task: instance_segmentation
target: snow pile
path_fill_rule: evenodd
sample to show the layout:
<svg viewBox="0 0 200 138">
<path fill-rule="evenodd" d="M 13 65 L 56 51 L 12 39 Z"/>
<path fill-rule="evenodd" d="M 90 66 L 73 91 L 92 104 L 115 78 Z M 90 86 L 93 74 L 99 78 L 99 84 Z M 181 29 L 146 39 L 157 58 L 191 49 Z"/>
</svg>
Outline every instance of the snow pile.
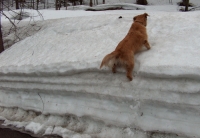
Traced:
<svg viewBox="0 0 200 138">
<path fill-rule="evenodd" d="M 200 112 L 199 106 L 200 90 L 199 79 L 200 81 L 200 43 L 199 12 L 182 13 L 152 12 L 148 12 L 149 15 L 147 29 L 149 37 L 149 41 L 152 48 L 148 51 L 144 50 L 136 55 L 135 60 L 134 77 L 132 82 L 127 81 L 124 70 L 119 70 L 116 74 L 112 74 L 110 70 L 106 68 L 100 70 L 99 66 L 103 57 L 114 49 L 118 43 L 122 40 L 128 31 L 133 21 L 132 17 L 147 11 L 132 11 L 132 13 L 125 14 L 99 15 L 84 17 L 75 17 L 56 20 L 34 35 L 19 42 L 4 52 L 0 56 L 0 116 L 6 126 L 12 125 L 25 131 L 30 131 L 37 135 L 57 134 L 65 138 L 90 138 L 94 137 L 137 138 L 161 137 L 162 133 L 169 133 L 167 137 L 179 137 L 174 134 L 176 134 L 187 137 L 200 137 L 200 120 L 199 116 Z M 159 132 L 156 136 L 154 132 Z M 121 19 L 117 18 L 122 15 Z"/>
<path fill-rule="evenodd" d="M 111 10 L 118 10 L 116 9 L 120 10 L 119 9 L 123 10 L 121 9 L 126 10 L 145 10 L 145 8 L 146 7 L 135 4 L 121 3 L 117 3 L 113 4 L 106 4 L 98 5 L 94 7 L 89 7 L 84 10 L 89 11 L 96 11 Z"/>
<path fill-rule="evenodd" d="M 182 1 L 183 0 L 147 0 L 148 2 L 148 4 L 153 5 L 161 5 L 172 4 L 176 5 L 178 3 Z M 200 1 L 198 0 L 190 0 L 188 1 L 196 6 L 200 5 Z"/>
<path fill-rule="evenodd" d="M 149 6 L 150 5 L 178 5 L 176 4 L 180 2 L 183 0 L 147 0 Z M 124 3 L 127 3 L 136 4 L 136 1 L 138 0 L 106 0 L 105 3 L 108 4 Z M 200 6 L 200 1 L 198 0 L 190 0 L 189 2 L 193 4 L 195 5 L 193 6 Z M 89 5 L 90 1 L 91 0 L 86 0 L 83 2 L 87 5 Z M 98 4 L 102 4 L 102 1 L 98 1 Z"/>
</svg>

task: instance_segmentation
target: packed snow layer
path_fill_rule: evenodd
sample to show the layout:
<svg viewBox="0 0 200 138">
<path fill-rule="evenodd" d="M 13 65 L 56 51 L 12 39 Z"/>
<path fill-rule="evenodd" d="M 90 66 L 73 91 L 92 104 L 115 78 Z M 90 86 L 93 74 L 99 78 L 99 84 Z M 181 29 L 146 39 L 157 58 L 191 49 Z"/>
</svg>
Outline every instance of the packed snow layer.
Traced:
<svg viewBox="0 0 200 138">
<path fill-rule="evenodd" d="M 0 119 L 5 120 L 4 125 L 12 125 L 19 128 L 23 128 L 36 134 L 56 134 L 66 138 L 70 137 L 77 138 L 81 137 L 86 138 L 98 137 L 103 138 L 107 137 L 118 138 L 139 138 L 152 137 L 151 132 L 157 132 L 175 134 L 187 137 L 200 137 L 200 120 L 199 116 L 200 112 L 200 84 L 199 86 L 200 78 L 200 29 L 199 24 L 200 20 L 200 16 L 199 12 L 182 13 L 153 12 L 149 12 L 147 29 L 151 50 L 144 50 L 135 56 L 135 64 L 133 81 L 129 82 L 123 69 L 119 70 L 116 74 L 112 74 L 109 68 L 99 69 L 102 58 L 107 54 L 114 50 L 116 46 L 124 37 L 128 31 L 133 21 L 134 16 L 144 13 L 146 11 L 132 11 L 131 14 L 122 14 L 123 18 L 119 19 L 120 14 L 68 18 L 56 20 L 50 24 L 44 29 L 32 36 L 20 41 L 0 55 Z"/>
</svg>

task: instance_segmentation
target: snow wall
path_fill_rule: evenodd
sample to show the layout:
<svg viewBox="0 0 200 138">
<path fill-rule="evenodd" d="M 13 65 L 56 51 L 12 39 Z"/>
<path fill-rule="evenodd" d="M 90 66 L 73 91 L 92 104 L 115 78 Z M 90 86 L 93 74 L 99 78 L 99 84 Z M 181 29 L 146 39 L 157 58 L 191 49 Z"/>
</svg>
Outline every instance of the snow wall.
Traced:
<svg viewBox="0 0 200 138">
<path fill-rule="evenodd" d="M 149 12 L 149 15 L 147 28 L 151 50 L 144 50 L 135 56 L 134 80 L 130 82 L 126 78 L 124 69 L 118 70 L 117 74 L 112 74 L 109 68 L 99 69 L 102 58 L 113 50 L 119 42 L 126 34 L 133 21 L 133 16 L 143 13 L 145 11 L 133 11 L 132 14 L 99 15 L 87 17 L 78 17 L 55 20 L 44 29 L 32 36 L 27 38 L 8 49 L 0 55 L 0 119 L 4 121 L 3 126 L 11 126 L 19 129 L 23 131 L 27 131 L 39 136 L 46 135 L 59 135 L 65 138 L 123 138 L 151 138 L 160 136 L 153 134 L 166 133 L 170 137 L 200 137 L 200 84 L 200 30 L 199 26 L 200 18 L 200 12 L 183 13 Z M 119 20 L 119 16 L 124 17 Z"/>
</svg>

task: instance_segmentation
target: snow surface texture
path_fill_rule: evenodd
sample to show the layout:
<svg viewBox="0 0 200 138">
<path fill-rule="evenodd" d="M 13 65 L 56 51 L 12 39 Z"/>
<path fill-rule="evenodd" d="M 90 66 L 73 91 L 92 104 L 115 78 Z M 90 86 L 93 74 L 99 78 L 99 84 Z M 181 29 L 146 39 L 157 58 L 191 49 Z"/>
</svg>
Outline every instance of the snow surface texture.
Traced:
<svg viewBox="0 0 200 138">
<path fill-rule="evenodd" d="M 7 126 L 12 125 L 18 128 L 23 128 L 34 133 L 39 135 L 56 134 L 66 138 L 91 138 L 95 137 L 104 138 L 150 138 L 154 136 L 151 132 L 169 133 L 169 137 L 179 137 L 173 134 L 181 135 L 181 137 L 200 137 L 200 120 L 199 116 L 200 112 L 200 93 L 200 55 L 200 30 L 199 26 L 200 18 L 200 12 L 181 13 L 173 12 L 148 12 L 149 15 L 147 28 L 151 50 L 144 50 L 136 55 L 135 59 L 134 78 L 132 82 L 127 81 L 124 70 L 119 70 L 116 74 L 112 74 L 109 68 L 99 69 L 102 58 L 107 54 L 115 49 L 116 45 L 122 40 L 128 31 L 133 21 L 133 16 L 143 13 L 147 11 L 132 11 L 132 13 L 123 14 L 121 19 L 117 18 L 122 14 L 99 15 L 84 17 L 75 17 L 56 20 L 47 27 L 32 36 L 20 41 L 0 55 L 0 119 L 5 120 L 4 125 Z"/>
<path fill-rule="evenodd" d="M 11 19 L 15 19 L 14 21 L 17 28 L 16 30 L 7 18 L 3 16 L 2 21 L 3 19 L 2 28 L 3 32 L 3 36 L 4 46 L 6 50 L 8 48 L 17 42 L 23 40 L 23 39 L 36 33 L 40 30 L 42 30 L 52 22 L 47 19 L 54 19 L 68 17 L 72 17 L 89 16 L 107 14 L 116 14 L 109 11 L 104 11 L 102 10 L 111 9 L 119 9 L 140 10 L 145 10 L 145 7 L 140 5 L 124 3 L 120 3 L 116 4 L 109 4 L 99 5 L 95 7 L 97 8 L 89 8 L 89 6 L 82 5 L 80 6 L 73 6 L 69 7 L 68 6 L 68 10 L 62 10 L 58 11 L 52 10 L 42 10 L 38 11 L 27 9 L 22 12 L 20 11 L 22 10 L 8 11 L 4 11 L 4 14 Z M 93 12 L 89 11 L 86 13 L 80 10 L 87 10 L 101 10 L 104 12 Z M 120 13 L 126 13 L 131 11 L 124 11 Z M 77 11 L 70 11 L 69 9 L 74 10 L 79 10 Z M 23 16 L 19 16 L 19 13 L 22 13 Z M 24 19 L 20 22 L 19 19 Z"/>
</svg>

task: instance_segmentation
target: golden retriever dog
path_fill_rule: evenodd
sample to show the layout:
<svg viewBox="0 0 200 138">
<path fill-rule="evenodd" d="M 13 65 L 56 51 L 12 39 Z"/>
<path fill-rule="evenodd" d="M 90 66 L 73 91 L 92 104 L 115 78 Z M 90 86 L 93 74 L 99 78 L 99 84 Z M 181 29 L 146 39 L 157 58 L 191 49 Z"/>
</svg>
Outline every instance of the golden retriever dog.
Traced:
<svg viewBox="0 0 200 138">
<path fill-rule="evenodd" d="M 134 66 L 134 54 L 141 50 L 143 45 L 149 50 L 150 49 L 150 45 L 149 45 L 147 33 L 146 29 L 147 21 L 147 16 L 150 16 L 146 13 L 133 17 L 134 22 L 132 24 L 128 33 L 125 37 L 118 45 L 114 51 L 104 57 L 100 66 L 101 69 L 104 65 L 112 68 L 112 72 L 115 73 L 116 73 L 116 67 L 119 66 L 125 67 L 126 71 L 126 75 L 129 80 L 132 81 L 132 74 Z"/>
</svg>

